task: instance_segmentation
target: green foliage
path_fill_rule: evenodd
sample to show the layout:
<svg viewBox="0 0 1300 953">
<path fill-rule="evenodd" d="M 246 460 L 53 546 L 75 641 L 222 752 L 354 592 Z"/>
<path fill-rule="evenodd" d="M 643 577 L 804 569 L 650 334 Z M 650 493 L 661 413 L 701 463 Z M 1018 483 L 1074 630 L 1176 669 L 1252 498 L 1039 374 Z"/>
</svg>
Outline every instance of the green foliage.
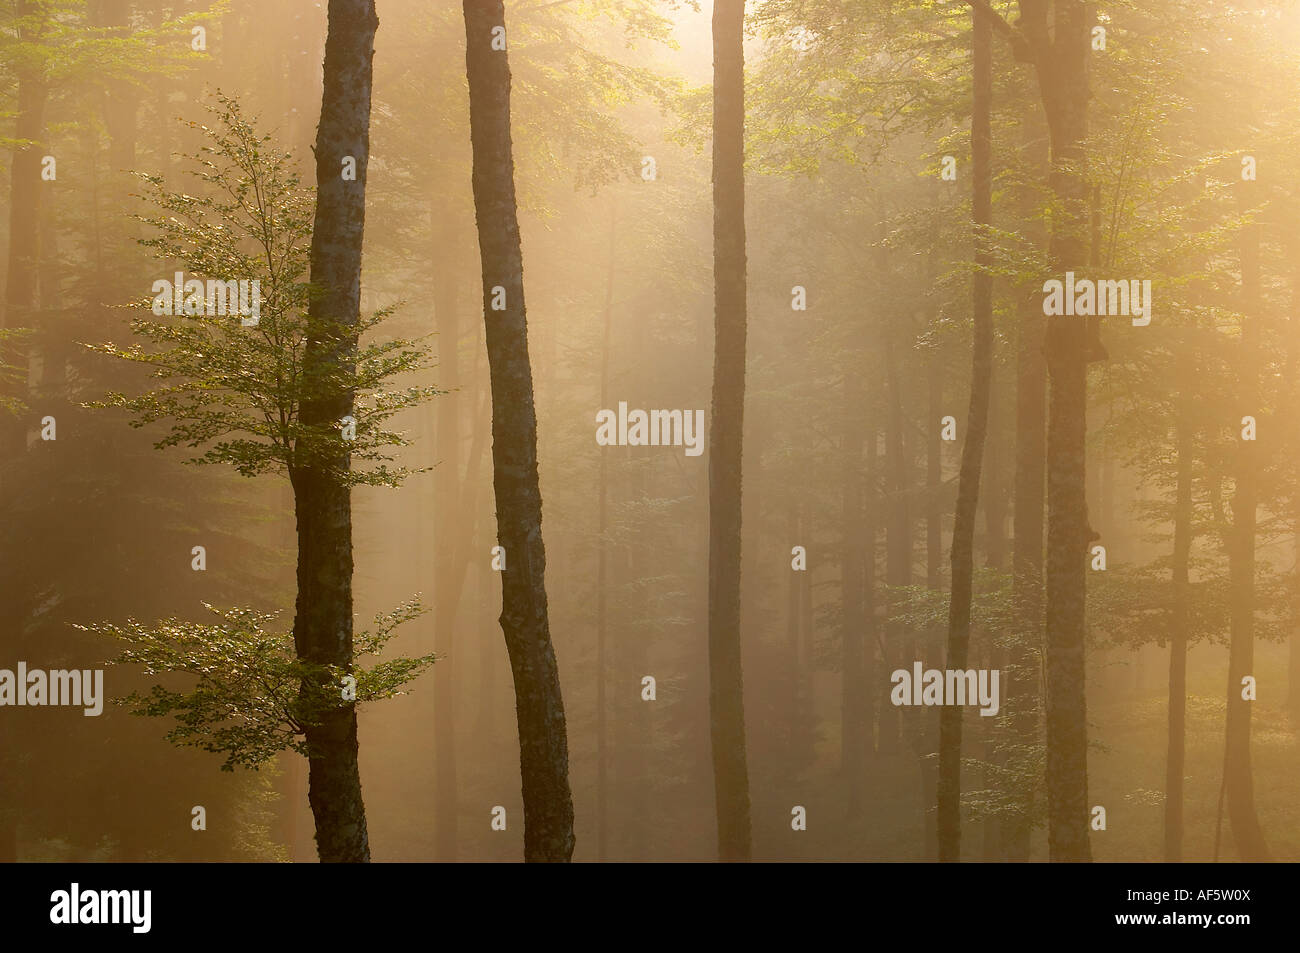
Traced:
<svg viewBox="0 0 1300 953">
<path fill-rule="evenodd" d="M 0 359 L 0 413 L 16 417 L 27 409 L 25 402 L 14 395 L 23 391 L 27 376 L 26 368 Z M 22 328 L 0 328 L 0 353 L 8 357 L 13 348 L 31 335 L 30 329 Z"/>
<path fill-rule="evenodd" d="M 225 755 L 222 770 L 231 771 L 238 765 L 256 770 L 284 749 L 306 755 L 305 731 L 329 711 L 404 694 L 400 689 L 434 663 L 435 655 L 393 659 L 362 669 L 316 665 L 297 658 L 292 632 L 268 627 L 278 615 L 243 607 L 220 609 L 204 604 L 219 621 L 207 624 L 168 619 L 151 626 L 130 619 L 123 625 L 103 623 L 77 628 L 119 640 L 127 645 L 109 664 L 139 664 L 146 675 L 158 677 L 189 676 L 194 684 L 179 690 L 156 683 L 148 693 L 135 692 L 115 701 L 140 716 L 173 717 L 177 722 L 165 736 L 171 743 Z M 397 627 L 425 611 L 415 599 L 375 618 L 375 629 L 354 635 L 356 655 L 378 656 Z M 355 702 L 344 699 L 343 684 L 349 674 L 355 678 Z"/>
<path fill-rule="evenodd" d="M 225 463 L 248 477 L 275 470 L 331 466 L 333 477 L 344 484 L 397 485 L 412 471 L 388 466 L 392 449 L 409 443 L 401 433 L 385 428 L 387 419 L 440 393 L 433 386 L 390 387 L 391 379 L 431 367 L 431 354 L 423 340 L 391 339 L 350 347 L 350 327 L 320 329 L 325 351 L 343 353 L 343 359 L 314 373 L 303 369 L 312 287 L 307 278 L 314 209 L 313 190 L 302 186 L 290 153 L 277 151 L 242 115 L 237 101 L 218 92 L 215 104 L 207 107 L 217 122 L 212 126 L 189 123 L 209 140 L 190 161 L 189 173 L 204 184 L 197 194 L 169 191 L 161 175 L 137 174 L 145 184 L 144 201 L 157 211 L 137 217 L 157 233 L 140 241 L 161 260 L 178 263 L 189 277 L 220 281 L 260 281 L 261 307 L 257 325 L 244 327 L 236 314 L 189 314 L 157 321 L 147 300 L 133 306 L 149 315 L 132 319 L 132 332 L 150 345 L 86 345 L 96 352 L 150 367 L 159 386 L 135 397 L 116 392 L 86 406 L 123 408 L 131 414 L 134 428 L 167 419 L 171 429 L 155 446 L 203 448 L 189 463 Z M 299 414 L 303 400 L 347 391 L 354 394 L 355 439 L 347 443 L 352 459 L 372 463 L 368 469 L 335 466 L 343 422 L 311 427 L 302 424 Z M 360 320 L 359 333 L 371 332 L 393 312 L 382 309 Z"/>
</svg>

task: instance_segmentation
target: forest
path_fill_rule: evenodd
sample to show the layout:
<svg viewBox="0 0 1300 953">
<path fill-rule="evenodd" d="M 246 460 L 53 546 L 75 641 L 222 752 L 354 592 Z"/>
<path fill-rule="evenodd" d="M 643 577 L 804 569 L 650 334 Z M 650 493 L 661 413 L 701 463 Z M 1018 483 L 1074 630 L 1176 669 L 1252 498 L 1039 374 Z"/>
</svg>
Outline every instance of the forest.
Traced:
<svg viewBox="0 0 1300 953">
<path fill-rule="evenodd" d="M 1300 859 L 1300 179 L 1300 3 L 1271 0 L 0 0 L 0 234 L 0 860 L 11 862 L 1286 862 Z"/>
</svg>

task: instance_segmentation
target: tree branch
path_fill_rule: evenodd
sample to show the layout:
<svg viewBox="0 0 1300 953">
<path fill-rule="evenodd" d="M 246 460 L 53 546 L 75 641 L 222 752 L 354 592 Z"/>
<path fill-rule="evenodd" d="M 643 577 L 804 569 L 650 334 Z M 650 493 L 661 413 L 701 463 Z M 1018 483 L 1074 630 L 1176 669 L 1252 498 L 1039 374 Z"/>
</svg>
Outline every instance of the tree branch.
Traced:
<svg viewBox="0 0 1300 953">
<path fill-rule="evenodd" d="M 964 0 L 972 9 L 984 14 L 989 17 L 997 31 L 1008 37 L 1013 36 L 1014 31 L 1012 26 L 998 13 L 990 6 L 988 0 Z"/>
<path fill-rule="evenodd" d="M 963 0 L 972 10 L 989 18 L 995 30 L 1007 38 L 1011 46 L 1014 57 L 1018 62 L 1037 64 L 1035 50 L 1030 40 L 1022 30 L 1012 25 L 991 6 L 989 0 Z"/>
</svg>

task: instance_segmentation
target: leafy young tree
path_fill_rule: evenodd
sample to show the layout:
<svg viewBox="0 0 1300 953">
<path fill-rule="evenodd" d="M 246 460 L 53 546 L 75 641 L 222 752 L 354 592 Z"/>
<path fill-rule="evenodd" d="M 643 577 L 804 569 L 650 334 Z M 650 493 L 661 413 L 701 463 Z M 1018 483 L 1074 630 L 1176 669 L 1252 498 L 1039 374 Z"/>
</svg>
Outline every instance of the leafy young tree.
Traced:
<svg viewBox="0 0 1300 953">
<path fill-rule="evenodd" d="M 351 548 L 346 539 L 331 549 L 318 527 L 329 511 L 328 532 L 343 532 L 349 491 L 353 485 L 396 486 L 410 471 L 389 465 L 392 449 L 407 444 L 404 436 L 384 426 L 389 417 L 438 393 L 432 386 L 390 387 L 391 378 L 428 367 L 429 355 L 422 343 L 398 339 L 357 344 L 357 336 L 378 326 L 389 314 L 384 310 L 352 323 L 322 320 L 314 314 L 319 296 L 305 278 L 312 235 L 311 192 L 301 186 L 288 154 L 279 152 L 243 118 L 236 100 L 218 94 L 213 127 L 199 126 L 208 142 L 193 159 L 191 173 L 204 184 L 198 195 L 169 191 L 160 175 L 144 175 L 146 200 L 163 214 L 140 216 L 157 234 L 142 241 L 159 256 L 215 281 L 259 280 L 262 292 L 257 324 L 245 327 L 239 314 L 218 314 L 199 290 L 187 294 L 177 320 L 133 319 L 132 330 L 152 346 L 103 344 L 92 350 L 149 367 L 160 385 L 137 396 L 114 393 L 90 406 L 119 407 L 132 414 L 132 427 L 165 420 L 171 427 L 155 446 L 198 450 L 191 463 L 226 463 L 245 476 L 286 471 L 294 490 L 299 532 L 299 615 L 294 628 L 297 659 L 305 664 L 301 703 L 320 717 L 301 720 L 311 769 L 319 851 L 323 860 L 363 860 L 368 857 L 356 764 L 354 706 L 319 709 L 316 702 L 326 685 L 339 689 L 329 672 L 352 670 L 350 593 L 331 602 L 313 587 L 343 571 L 336 584 L 350 589 Z M 321 359 L 321 350 L 347 353 L 348 360 Z M 340 612 L 346 601 L 347 615 L 321 616 L 327 604 Z M 427 660 L 399 672 L 412 678 Z M 353 470 L 352 457 L 370 465 Z"/>
<path fill-rule="evenodd" d="M 222 770 L 231 771 L 238 766 L 257 769 L 285 749 L 308 757 L 306 733 L 349 702 L 358 704 L 392 697 L 433 662 L 433 656 L 392 659 L 365 670 L 340 666 L 318 666 L 297 656 L 291 631 L 273 631 L 268 628 L 278 615 L 245 607 L 220 609 L 204 604 L 220 621 L 208 625 L 168 618 L 151 627 L 132 620 L 123 625 L 103 623 L 78 628 L 117 639 L 126 646 L 111 663 L 140 665 L 147 676 L 165 677 L 181 674 L 195 678 L 194 686 L 182 692 L 156 683 L 148 693 L 134 692 L 120 701 L 138 715 L 175 718 L 166 738 L 173 743 L 224 755 Z M 414 600 L 376 618 L 376 631 L 354 634 L 354 657 L 379 655 L 397 627 L 424 611 Z M 346 694 L 336 688 L 347 684 Z"/>
</svg>

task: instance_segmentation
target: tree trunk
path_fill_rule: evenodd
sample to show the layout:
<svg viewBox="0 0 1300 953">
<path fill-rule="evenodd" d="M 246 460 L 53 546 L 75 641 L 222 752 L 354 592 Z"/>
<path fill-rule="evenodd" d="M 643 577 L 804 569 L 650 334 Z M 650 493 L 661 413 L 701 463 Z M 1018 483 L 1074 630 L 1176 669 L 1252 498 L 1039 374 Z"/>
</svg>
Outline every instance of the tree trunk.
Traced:
<svg viewBox="0 0 1300 953">
<path fill-rule="evenodd" d="M 886 583 L 892 587 L 909 586 L 912 581 L 912 524 L 908 495 L 910 470 L 904 433 L 905 425 L 903 387 L 897 364 L 893 328 L 886 328 L 885 354 L 888 395 L 886 438 L 886 460 L 888 467 L 888 485 L 886 529 Z M 884 697 L 888 699 L 889 674 L 902 660 L 903 627 L 897 618 L 897 603 L 900 597 L 891 593 L 885 598 L 887 612 L 882 650 L 882 675 L 885 688 Z M 900 748 L 901 734 L 901 711 L 886 700 L 881 703 L 879 723 L 879 749 L 882 754 L 897 754 Z"/>
<path fill-rule="evenodd" d="M 1044 532 L 1046 405 L 1045 319 L 1038 288 L 1031 288 L 1019 297 L 1016 378 L 1015 459 L 1013 506 L 1012 596 L 1018 635 L 1010 647 L 1003 681 L 1006 715 L 1010 731 L 1010 743 L 1019 751 L 1031 750 L 1040 740 L 1039 705 L 1040 660 L 1036 650 L 1043 631 L 1043 536 Z M 999 837 L 1002 860 L 1021 863 L 1029 859 L 1032 792 L 1020 789 L 1009 792 L 1018 802 L 1018 809 L 1004 814 Z M 1034 168 L 1046 168 L 1048 157 L 1046 133 L 1039 122 L 1025 121 L 1023 145 Z M 1021 222 L 1032 222 L 1038 209 L 1033 190 L 1026 187 L 1017 206 Z M 1029 225 L 1032 237 L 1042 239 Z"/>
<path fill-rule="evenodd" d="M 929 589 L 939 589 L 941 584 L 942 540 L 942 521 L 943 511 L 941 495 L 942 467 L 942 429 L 943 369 L 940 351 L 936 347 L 928 353 L 928 401 L 926 490 L 926 584 Z"/>
<path fill-rule="evenodd" d="M 599 458 L 598 496 L 597 644 L 596 648 L 597 764 L 597 860 L 604 863 L 608 856 L 608 774 L 607 673 L 608 579 L 608 456 L 602 447 Z M 617 211 L 611 213 L 608 263 L 606 281 L 601 358 L 600 408 L 609 408 L 609 386 L 613 321 L 613 298 L 616 261 L 615 254 Z"/>
<path fill-rule="evenodd" d="M 864 563 L 863 613 L 865 628 L 865 643 L 863 659 L 863 678 L 868 690 L 864 711 L 864 756 L 868 762 L 876 756 L 876 704 L 878 700 L 876 654 L 879 643 L 880 629 L 877 616 L 877 543 L 880 503 L 878 466 L 879 432 L 874 422 L 866 428 L 866 454 L 864 464 L 864 478 L 865 490 L 863 524 Z M 880 704 L 889 704 L 887 692 Z M 808 592 L 811 600 L 811 585 Z"/>
<path fill-rule="evenodd" d="M 469 557 L 466 520 L 472 510 L 461 507 L 460 453 L 461 445 L 458 297 L 458 270 L 455 259 L 457 245 L 451 210 L 435 200 L 433 224 L 435 236 L 431 265 L 434 278 L 433 303 L 439 345 L 439 385 L 448 391 L 438 398 L 436 438 L 438 465 L 433 469 L 434 535 L 435 649 L 440 657 L 433 670 L 435 773 L 435 857 L 444 862 L 456 861 L 459 813 L 456 746 L 456 622 L 465 573 L 457 557 Z"/>
<path fill-rule="evenodd" d="M 742 445 L 746 352 L 746 241 L 745 237 L 743 39 L 744 0 L 715 0 L 712 25 L 714 49 L 714 135 L 713 154 L 715 309 L 715 344 L 709 462 L 710 537 L 709 542 L 709 653 L 711 736 L 720 861 L 749 861 L 751 852 L 750 813 L 744 720 L 740 617 Z"/>
<path fill-rule="evenodd" d="M 45 133 L 44 114 L 50 90 L 38 69 L 25 66 L 16 70 L 17 87 L 14 138 L 21 141 L 14 145 L 9 202 L 8 266 L 5 290 L 3 325 L 5 329 L 33 328 L 39 303 L 41 197 L 48 184 L 41 179 L 42 139 Z M 18 820 L 21 785 L 19 774 L 8 761 L 0 794 L 0 863 L 18 860 Z M 6 398 L 27 401 L 29 350 L 21 341 L 11 340 L 0 346 L 0 372 L 4 377 L 0 390 Z M 11 466 L 26 450 L 26 415 L 0 412 L 0 453 Z M 18 0 L 14 14 L 25 21 L 19 27 L 19 40 L 39 43 L 45 24 L 42 6 L 29 0 Z M 12 592 L 7 600 L 6 625 L 11 653 L 21 651 L 16 634 L 22 632 L 17 600 Z M 15 728 L 6 721 L 0 725 L 0 750 L 10 758 L 15 750 Z"/>
<path fill-rule="evenodd" d="M 863 754 L 867 744 L 865 706 L 871 686 L 863 680 L 863 639 L 865 624 L 863 609 L 864 562 L 862 556 L 863 536 L 862 470 L 864 390 L 859 369 L 856 365 L 857 351 L 851 348 L 852 359 L 844 363 L 845 387 L 842 469 L 843 543 L 841 566 L 842 601 L 841 636 L 841 769 L 846 791 L 846 805 L 850 821 L 862 811 Z"/>
<path fill-rule="evenodd" d="M 1294 567 L 1290 585 L 1291 629 L 1288 641 L 1288 711 L 1292 725 L 1300 725 L 1300 486 L 1293 490 L 1291 510 Z M 1288 378 L 1291 382 L 1290 407 L 1293 414 L 1300 408 L 1300 260 L 1300 237 L 1295 237 L 1289 254 L 1293 263 L 1291 316 L 1287 329 L 1287 362 Z"/>
<path fill-rule="evenodd" d="M 1229 660 L 1225 737 L 1225 781 L 1229 820 L 1240 859 L 1245 862 L 1264 862 L 1272 859 L 1261 829 L 1255 809 L 1250 743 L 1252 702 L 1242 699 L 1242 677 L 1254 675 L 1254 651 L 1255 543 L 1258 496 L 1258 444 L 1252 440 L 1239 440 L 1229 545 L 1230 627 Z M 1261 414 L 1256 326 L 1260 315 L 1260 225 L 1251 223 L 1244 226 L 1241 237 L 1241 261 L 1243 308 L 1239 379 L 1241 388 L 1240 407 L 1256 418 Z"/>
<path fill-rule="evenodd" d="M 317 199 L 310 259 L 311 281 L 323 291 L 311 301 L 303 371 L 305 377 L 329 380 L 340 370 L 350 379 L 355 368 L 369 139 L 373 44 L 378 23 L 373 0 L 330 0 L 321 115 L 316 144 Z M 326 383 L 305 396 L 301 403 L 300 424 L 320 442 L 291 472 L 298 534 L 298 586 L 294 632 L 297 656 L 315 664 L 341 666 L 350 672 L 353 663 L 352 530 L 350 488 L 344 478 L 351 464 L 347 445 L 326 436 L 340 419 L 353 411 L 353 388 Z M 356 708 L 350 704 L 331 710 L 306 732 L 309 764 L 309 798 L 315 818 L 318 854 L 322 862 L 369 862 L 370 854 L 357 757 Z M 344 180 L 340 172 L 345 155 L 356 159 L 356 181 Z"/>
<path fill-rule="evenodd" d="M 992 24 L 985 13 L 973 11 L 973 39 L 974 92 L 972 114 L 973 219 L 975 235 L 975 272 L 973 278 L 973 353 L 970 403 L 962 456 L 951 554 L 952 580 L 945 668 L 952 670 L 967 669 L 973 580 L 973 554 L 981 474 L 991 394 L 993 347 L 992 280 L 986 230 L 991 223 L 992 180 L 991 161 Z M 938 845 L 940 861 L 955 862 L 961 859 L 960 797 L 963 706 L 947 705 L 940 710 L 940 748 L 938 790 Z"/>
<path fill-rule="evenodd" d="M 504 45 L 505 25 L 503 0 L 464 0 L 473 167 L 473 187 L 481 256 L 485 328 L 491 380 L 493 452 L 498 541 L 506 554 L 506 567 L 502 574 L 502 625 L 514 681 L 520 748 L 526 861 L 570 861 L 574 846 L 573 807 L 568 775 L 567 731 L 557 664 L 549 632 L 537 459 L 537 429 L 527 335 L 522 258 L 515 191 L 510 119 L 510 70 Z M 493 288 L 504 288 L 505 310 L 492 311 Z"/>
<path fill-rule="evenodd" d="M 1086 455 L 1087 363 L 1104 355 L 1095 334 L 1097 323 L 1061 319 L 1049 322 L 1046 332 L 1049 396 L 1047 455 L 1046 661 L 1047 785 L 1050 860 L 1057 861 L 1091 861 L 1088 837 L 1086 696 L 1085 692 L 1086 550 L 1096 536 L 1089 527 L 1086 500 Z M 1090 240 L 1090 214 L 1084 141 L 1087 134 L 1088 68 L 1094 10 L 1082 0 L 1061 0 L 1053 4 L 1021 0 L 1022 23 L 1034 58 L 1049 128 L 1051 151 L 1051 187 L 1063 212 L 1053 218 L 1049 255 L 1060 272 L 1087 265 Z"/>
<path fill-rule="evenodd" d="M 1176 491 L 1172 571 L 1167 755 L 1164 822 L 1165 862 L 1182 862 L 1183 828 L 1183 777 L 1185 760 L 1186 708 L 1186 661 L 1190 620 L 1190 556 L 1194 535 L 1192 490 L 1193 466 L 1191 389 L 1195 379 L 1192 350 L 1195 345 L 1190 338 L 1178 351 L 1178 401 L 1176 427 Z"/>
</svg>

